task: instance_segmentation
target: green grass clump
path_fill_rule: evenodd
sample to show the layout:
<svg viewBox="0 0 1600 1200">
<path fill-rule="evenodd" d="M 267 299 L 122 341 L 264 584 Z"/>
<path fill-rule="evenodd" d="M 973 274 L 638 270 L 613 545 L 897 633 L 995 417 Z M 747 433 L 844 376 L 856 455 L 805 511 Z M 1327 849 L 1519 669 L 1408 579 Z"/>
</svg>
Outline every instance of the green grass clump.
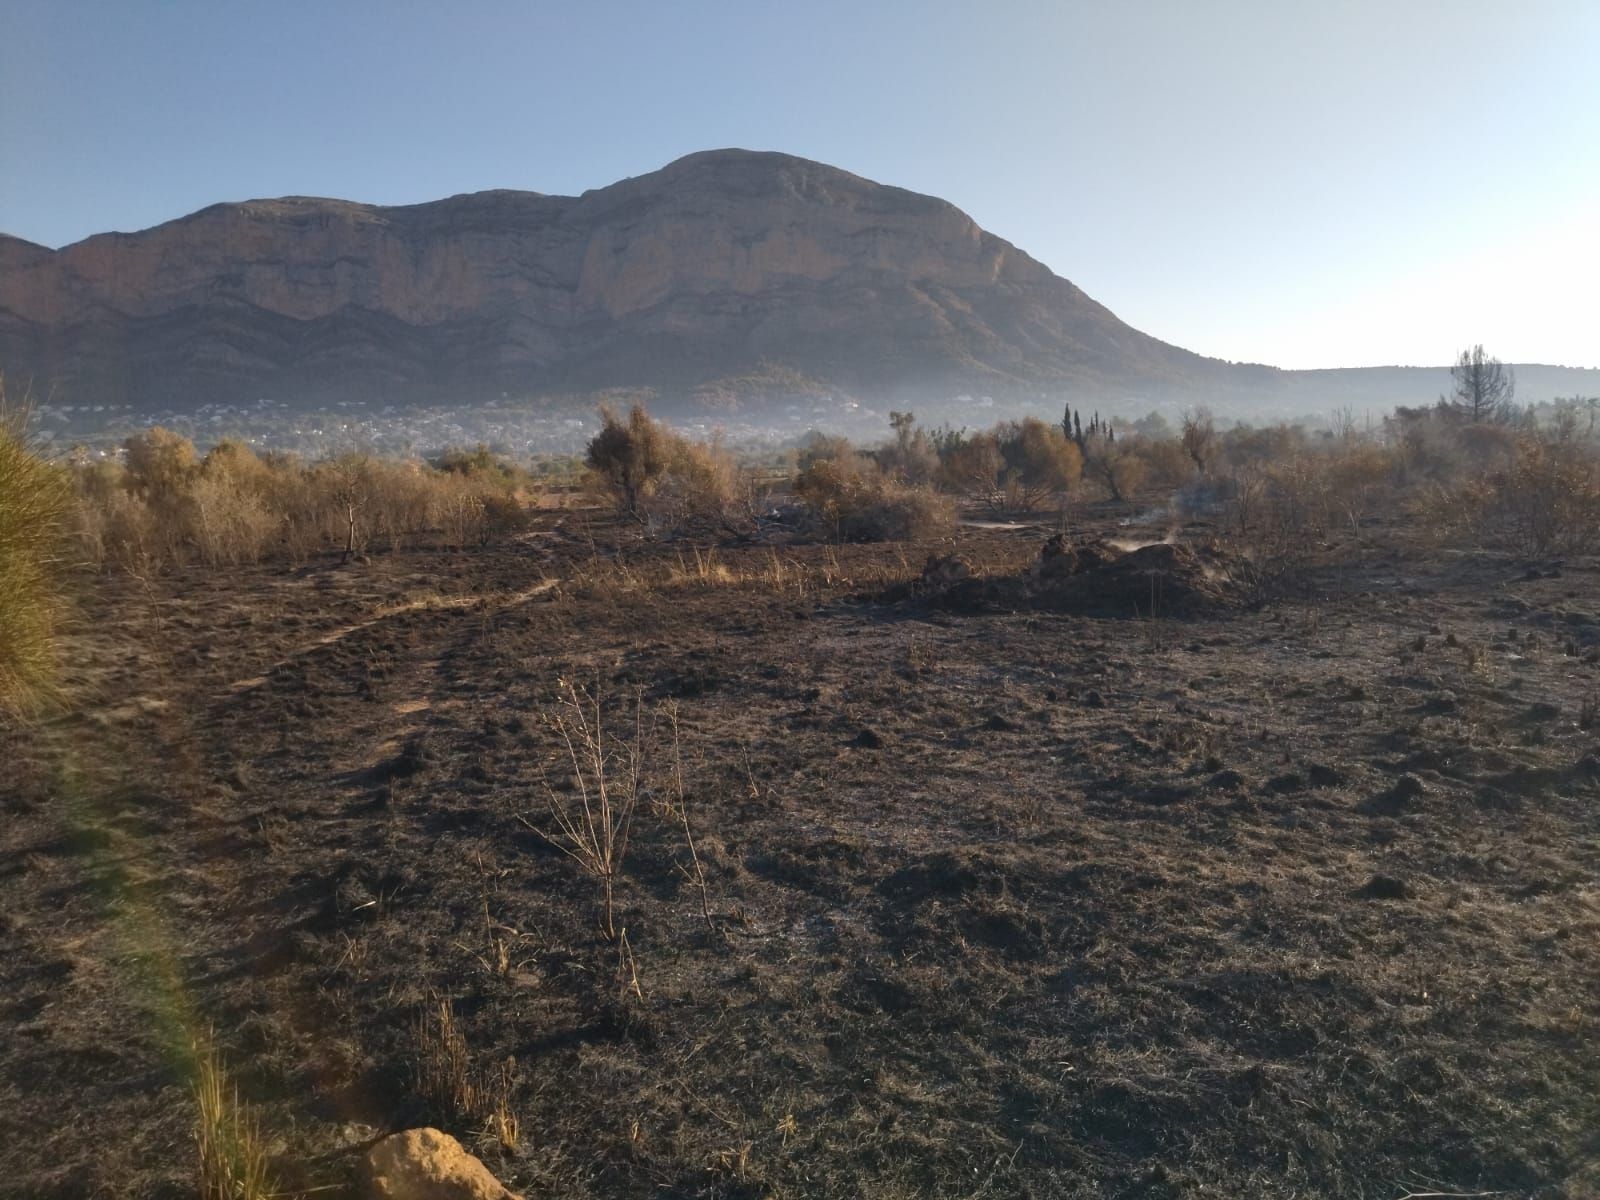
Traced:
<svg viewBox="0 0 1600 1200">
<path fill-rule="evenodd" d="M 0 411 L 0 712 L 17 715 L 33 711 L 53 693 L 55 679 L 54 630 L 60 607 L 57 573 L 73 501 L 68 473 L 42 459 L 29 448 L 22 433 L 22 422 Z"/>
</svg>

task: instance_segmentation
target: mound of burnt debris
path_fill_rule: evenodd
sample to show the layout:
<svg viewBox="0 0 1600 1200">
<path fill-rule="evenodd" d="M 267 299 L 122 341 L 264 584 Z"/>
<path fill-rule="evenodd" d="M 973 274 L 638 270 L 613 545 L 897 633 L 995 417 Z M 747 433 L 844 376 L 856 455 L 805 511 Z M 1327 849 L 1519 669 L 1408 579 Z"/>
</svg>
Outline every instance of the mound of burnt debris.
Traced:
<svg viewBox="0 0 1600 1200">
<path fill-rule="evenodd" d="M 1075 539 L 1058 533 L 1043 544 L 1038 560 L 1017 574 L 982 577 L 960 556 L 930 556 L 919 578 L 890 590 L 885 599 L 957 612 L 1040 610 L 1104 617 L 1150 618 L 1189 617 L 1232 607 L 1238 603 L 1229 556 L 1211 545 L 1189 545 L 1163 542 L 1129 547 L 1098 538 Z"/>
</svg>

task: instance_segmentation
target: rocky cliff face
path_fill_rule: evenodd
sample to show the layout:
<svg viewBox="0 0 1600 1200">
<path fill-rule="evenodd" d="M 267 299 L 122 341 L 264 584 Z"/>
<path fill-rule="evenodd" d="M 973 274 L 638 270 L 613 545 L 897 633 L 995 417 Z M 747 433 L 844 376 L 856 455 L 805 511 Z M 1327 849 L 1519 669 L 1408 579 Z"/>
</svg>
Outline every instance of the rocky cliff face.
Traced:
<svg viewBox="0 0 1600 1200">
<path fill-rule="evenodd" d="M 854 392 L 1095 390 L 1151 393 L 1207 375 L 1222 366 L 1133 331 L 1075 287 L 943 201 L 875 183 L 817 163 L 778 154 L 719 151 L 690 156 L 653 173 L 573 198 L 497 190 L 398 208 L 301 197 L 219 205 L 141 233 L 99 235 L 57 251 L 0 236 L 0 367 L 67 402 L 182 406 L 207 400 L 371 398 L 468 401 L 491 396 L 643 385 L 687 396 L 720 379 L 805 377 Z"/>
</svg>

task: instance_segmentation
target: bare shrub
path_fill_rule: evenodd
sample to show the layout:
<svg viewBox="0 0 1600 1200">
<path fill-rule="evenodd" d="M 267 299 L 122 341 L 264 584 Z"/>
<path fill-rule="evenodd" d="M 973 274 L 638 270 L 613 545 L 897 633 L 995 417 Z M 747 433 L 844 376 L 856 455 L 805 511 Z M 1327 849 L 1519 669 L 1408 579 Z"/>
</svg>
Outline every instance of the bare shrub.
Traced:
<svg viewBox="0 0 1600 1200">
<path fill-rule="evenodd" d="M 721 442 L 699 443 L 668 433 L 669 445 L 665 467 L 645 508 L 652 525 L 676 530 L 694 526 L 728 529 L 738 526 L 753 509 L 752 489 L 746 476 Z"/>
<path fill-rule="evenodd" d="M 365 520 L 370 540 L 393 550 L 402 549 L 427 530 L 438 528 L 436 504 L 439 496 L 464 487 L 470 490 L 476 485 L 463 482 L 458 475 L 437 473 L 416 460 L 388 460 L 374 457 L 367 459 L 365 466 L 366 489 Z M 451 540 L 452 545 L 466 544 Z M 469 529 L 469 538 L 476 535 Z"/>
<path fill-rule="evenodd" d="M 188 441 L 161 429 L 129 439 L 129 467 L 112 462 L 80 465 L 74 472 L 78 496 L 77 532 L 86 558 L 92 563 L 143 572 L 194 561 L 216 568 L 254 563 L 274 554 L 299 562 L 333 549 L 347 558 L 374 545 L 398 550 L 417 538 L 437 533 L 451 546 L 481 545 L 524 528 L 528 519 L 509 465 L 484 469 L 475 455 L 464 469 L 435 469 L 417 460 L 388 460 L 355 451 L 307 465 L 288 453 L 258 456 L 244 443 L 226 439 L 198 462 Z"/>
<path fill-rule="evenodd" d="M 490 491 L 482 497 L 484 509 L 483 513 L 482 538 L 485 545 L 514 536 L 526 530 L 530 524 L 529 508 L 518 496 L 497 491 Z"/>
<path fill-rule="evenodd" d="M 625 421 L 608 408 L 601 408 L 602 429 L 589 444 L 586 456 L 589 486 L 610 498 L 621 512 L 657 529 L 678 530 L 697 525 L 724 528 L 735 525 L 752 510 L 751 487 L 720 440 L 707 444 L 688 440 L 635 406 Z"/>
<path fill-rule="evenodd" d="M 1170 439 L 1150 439 L 1140 438 L 1133 445 L 1132 452 L 1143 464 L 1142 478 L 1144 483 L 1165 493 L 1170 493 L 1193 481 L 1197 474 L 1190 456 L 1177 441 Z"/>
<path fill-rule="evenodd" d="M 487 524 L 487 512 L 482 492 L 467 479 L 451 479 L 433 487 L 428 508 L 431 523 L 438 528 L 447 544 L 459 548 L 484 541 Z"/>
<path fill-rule="evenodd" d="M 973 436 L 946 442 L 938 478 L 942 488 L 996 510 L 1002 509 L 1005 500 L 999 483 L 1006 467 L 994 433 L 981 433 Z"/>
<path fill-rule="evenodd" d="M 131 487 L 156 500 L 181 493 L 197 465 L 195 446 L 188 438 L 162 427 L 155 427 L 127 438 L 124 443 L 125 462 Z"/>
<path fill-rule="evenodd" d="M 1245 602 L 1258 607 L 1301 590 L 1327 529 L 1329 506 L 1326 460 L 1302 451 L 1275 463 L 1246 462 L 1234 470 L 1231 487 L 1224 504 L 1224 527 L 1231 554 L 1227 569 Z"/>
<path fill-rule="evenodd" d="M 1048 505 L 1062 503 L 1076 487 L 1083 473 L 1083 457 L 1077 445 L 1057 426 L 1029 416 L 1020 421 L 1001 422 L 991 430 L 970 436 L 949 434 L 939 439 L 941 462 L 936 478 L 942 488 L 997 511 L 1033 512 Z"/>
<path fill-rule="evenodd" d="M 1213 417 L 1209 409 L 1200 407 L 1190 411 L 1184 415 L 1180 438 L 1180 446 L 1183 453 L 1192 463 L 1196 473 L 1204 477 L 1211 465 L 1217 439 Z"/>
<path fill-rule="evenodd" d="M 1376 444 L 1351 438 L 1343 441 L 1330 452 L 1326 466 L 1325 485 L 1328 505 L 1355 531 L 1364 519 L 1393 504 L 1392 483 L 1395 467 L 1392 452 Z"/>
<path fill-rule="evenodd" d="M 209 474 L 203 474 L 191 484 L 186 505 L 190 536 L 198 558 L 208 566 L 235 566 L 259 561 L 275 541 L 280 525 L 279 517 L 269 510 L 263 495 L 235 479 Z"/>
<path fill-rule="evenodd" d="M 1480 538 L 1539 554 L 1587 552 L 1600 545 L 1600 454 L 1593 445 L 1580 439 L 1569 421 L 1552 431 L 1524 433 L 1517 438 L 1510 468 L 1475 487 L 1458 489 L 1457 502 L 1474 514 Z"/>
<path fill-rule="evenodd" d="M 518 813 L 518 821 L 568 856 L 601 884 L 603 916 L 601 930 L 609 941 L 618 937 L 614 914 L 614 887 L 625 859 L 639 793 L 643 751 L 642 701 L 636 700 L 631 736 L 619 739 L 605 730 L 605 714 L 600 694 L 563 680 L 557 709 L 542 715 L 564 747 L 569 786 L 558 788 L 547 778 L 543 781 L 551 829 Z"/>
<path fill-rule="evenodd" d="M 1051 501 L 1059 502 L 1076 486 L 1083 472 L 1083 458 L 1079 449 L 1059 428 L 1028 416 L 1021 421 L 1004 423 L 995 429 L 996 446 L 1003 464 L 1001 483 L 1008 509 L 1030 512 Z"/>
<path fill-rule="evenodd" d="M 925 430 L 918 428 L 913 412 L 890 412 L 890 422 L 894 436 L 892 440 L 877 451 L 874 456 L 884 474 L 900 482 L 919 486 L 931 484 L 939 471 L 940 459 L 933 441 Z"/>
</svg>

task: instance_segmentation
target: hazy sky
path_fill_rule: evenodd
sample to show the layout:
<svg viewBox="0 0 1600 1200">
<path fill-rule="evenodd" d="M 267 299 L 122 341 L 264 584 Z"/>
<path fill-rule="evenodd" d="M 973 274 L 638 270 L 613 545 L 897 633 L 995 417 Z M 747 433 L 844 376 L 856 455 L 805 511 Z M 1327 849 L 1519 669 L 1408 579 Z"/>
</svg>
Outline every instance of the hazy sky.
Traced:
<svg viewBox="0 0 1600 1200">
<path fill-rule="evenodd" d="M 1446 362 L 1462 344 L 1480 341 L 1505 360 L 1600 365 L 1600 0 L 1264 0 L 900 2 L 473 2 L 0 0 L 0 230 L 55 246 L 106 229 L 138 229 L 219 201 L 301 193 L 397 204 L 498 186 L 570 194 L 654 169 L 689 151 L 728 146 L 783 150 L 948 199 L 1148 332 L 1205 354 L 1295 367 Z"/>
</svg>

